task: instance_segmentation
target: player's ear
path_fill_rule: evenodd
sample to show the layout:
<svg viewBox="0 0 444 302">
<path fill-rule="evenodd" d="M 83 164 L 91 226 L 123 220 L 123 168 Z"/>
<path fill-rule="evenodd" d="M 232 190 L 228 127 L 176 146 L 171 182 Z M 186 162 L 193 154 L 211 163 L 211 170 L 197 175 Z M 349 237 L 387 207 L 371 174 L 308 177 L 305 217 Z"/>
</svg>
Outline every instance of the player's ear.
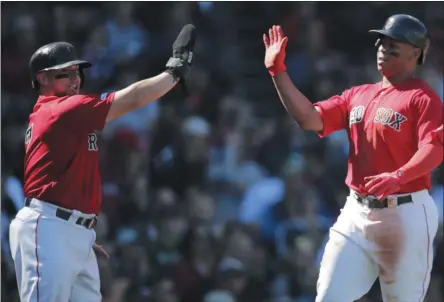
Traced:
<svg viewBox="0 0 444 302">
<path fill-rule="evenodd" d="M 413 54 L 415 61 L 419 61 L 418 60 L 420 57 L 422 53 L 421 49 L 417 48 L 414 48 L 413 50 Z"/>
<path fill-rule="evenodd" d="M 47 86 L 49 83 L 49 79 L 46 73 L 42 72 L 44 73 L 41 73 L 37 74 L 37 81 L 38 81 L 40 85 L 45 86 Z"/>
</svg>

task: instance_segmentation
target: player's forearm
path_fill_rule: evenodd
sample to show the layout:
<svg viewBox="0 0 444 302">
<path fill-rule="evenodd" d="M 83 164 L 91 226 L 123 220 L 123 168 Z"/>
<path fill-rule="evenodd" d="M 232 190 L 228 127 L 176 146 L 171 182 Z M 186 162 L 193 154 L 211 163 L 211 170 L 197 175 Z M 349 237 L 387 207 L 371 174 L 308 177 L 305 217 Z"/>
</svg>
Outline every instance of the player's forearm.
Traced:
<svg viewBox="0 0 444 302">
<path fill-rule="evenodd" d="M 323 128 L 323 123 L 319 112 L 315 110 L 312 104 L 294 85 L 286 72 L 283 72 L 272 78 L 281 102 L 289 114 L 299 125 L 302 129 L 306 130 L 321 131 Z"/>
<path fill-rule="evenodd" d="M 423 145 L 414 155 L 408 163 L 407 163 L 401 168 L 402 174 L 401 178 L 403 184 L 407 183 L 428 173 L 429 173 L 440 165 L 442 161 L 443 157 L 443 147 L 436 142 Z"/>
<path fill-rule="evenodd" d="M 151 102 L 156 100 L 164 95 L 168 92 L 175 86 L 177 82 L 172 75 L 166 72 L 165 72 L 153 77 L 139 81 L 115 93 L 114 99 L 107 117 L 107 121 L 109 121 L 119 117 L 129 112 L 137 109 Z"/>
<path fill-rule="evenodd" d="M 132 101 L 136 107 L 140 107 L 161 97 L 171 90 L 175 86 L 177 82 L 172 75 L 164 71 L 163 73 L 151 78 L 140 81 L 135 83 L 129 87 L 133 94 Z"/>
</svg>

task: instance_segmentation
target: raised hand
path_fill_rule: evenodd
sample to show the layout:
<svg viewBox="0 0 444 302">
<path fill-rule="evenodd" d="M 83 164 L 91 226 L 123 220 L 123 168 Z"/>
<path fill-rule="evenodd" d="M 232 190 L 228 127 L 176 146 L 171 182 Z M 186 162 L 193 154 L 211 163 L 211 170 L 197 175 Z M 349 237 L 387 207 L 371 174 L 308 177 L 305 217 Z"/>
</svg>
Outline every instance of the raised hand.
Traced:
<svg viewBox="0 0 444 302">
<path fill-rule="evenodd" d="M 173 55 L 169 60 L 166 65 L 167 69 L 166 71 L 174 76 L 178 80 L 182 80 L 187 77 L 190 71 L 193 62 L 194 54 L 194 48 L 196 41 L 197 36 L 196 32 L 196 28 L 191 24 L 186 24 L 182 29 L 172 46 L 173 50 Z"/>
<path fill-rule="evenodd" d="M 286 67 L 284 63 L 285 60 L 286 50 L 288 39 L 285 35 L 281 27 L 274 25 L 269 30 L 269 37 L 264 33 L 263 37 L 265 48 L 265 57 L 264 62 L 266 67 L 271 75 L 275 76 L 280 73 L 286 71 Z"/>
</svg>

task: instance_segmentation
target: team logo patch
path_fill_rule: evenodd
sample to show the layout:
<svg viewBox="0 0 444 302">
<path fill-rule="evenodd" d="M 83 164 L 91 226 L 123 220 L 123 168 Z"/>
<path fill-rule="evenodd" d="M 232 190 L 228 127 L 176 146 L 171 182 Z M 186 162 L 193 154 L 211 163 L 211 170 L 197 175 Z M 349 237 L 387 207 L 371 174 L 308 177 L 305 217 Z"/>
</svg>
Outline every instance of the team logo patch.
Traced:
<svg viewBox="0 0 444 302">
<path fill-rule="evenodd" d="M 25 133 L 25 144 L 27 145 L 31 142 L 32 138 L 32 134 L 33 124 L 31 124 L 27 129 Z"/>
<path fill-rule="evenodd" d="M 395 22 L 395 18 L 391 17 L 393 18 L 389 18 L 386 23 L 384 27 L 384 29 L 389 29 L 393 26 Z"/>
<path fill-rule="evenodd" d="M 108 93 L 102 93 L 100 99 L 103 101 L 105 101 L 108 95 Z"/>
</svg>

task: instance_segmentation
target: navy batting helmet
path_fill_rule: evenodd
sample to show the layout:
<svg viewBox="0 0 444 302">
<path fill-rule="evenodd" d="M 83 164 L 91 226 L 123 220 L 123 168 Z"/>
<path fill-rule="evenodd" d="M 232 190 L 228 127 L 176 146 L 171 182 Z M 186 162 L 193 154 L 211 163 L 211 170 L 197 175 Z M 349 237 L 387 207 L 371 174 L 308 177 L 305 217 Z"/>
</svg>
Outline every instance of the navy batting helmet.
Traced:
<svg viewBox="0 0 444 302">
<path fill-rule="evenodd" d="M 29 66 L 31 74 L 33 88 L 38 88 L 37 74 L 41 72 L 65 68 L 75 65 L 79 65 L 83 84 L 83 76 L 82 69 L 91 67 L 92 64 L 84 60 L 78 58 L 74 47 L 72 44 L 65 42 L 54 42 L 40 47 L 32 56 L 29 63 Z"/>
<path fill-rule="evenodd" d="M 389 17 L 385 23 L 383 28 L 378 30 L 370 30 L 369 33 L 376 33 L 380 36 L 386 36 L 398 41 L 407 43 L 421 49 L 422 51 L 420 58 L 418 60 L 418 64 L 420 65 L 424 63 L 426 58 L 427 52 L 429 48 L 430 42 L 430 38 L 426 27 L 421 21 L 414 17 L 409 15 L 403 14 L 397 14 Z M 379 47 L 379 38 L 375 44 Z"/>
</svg>

